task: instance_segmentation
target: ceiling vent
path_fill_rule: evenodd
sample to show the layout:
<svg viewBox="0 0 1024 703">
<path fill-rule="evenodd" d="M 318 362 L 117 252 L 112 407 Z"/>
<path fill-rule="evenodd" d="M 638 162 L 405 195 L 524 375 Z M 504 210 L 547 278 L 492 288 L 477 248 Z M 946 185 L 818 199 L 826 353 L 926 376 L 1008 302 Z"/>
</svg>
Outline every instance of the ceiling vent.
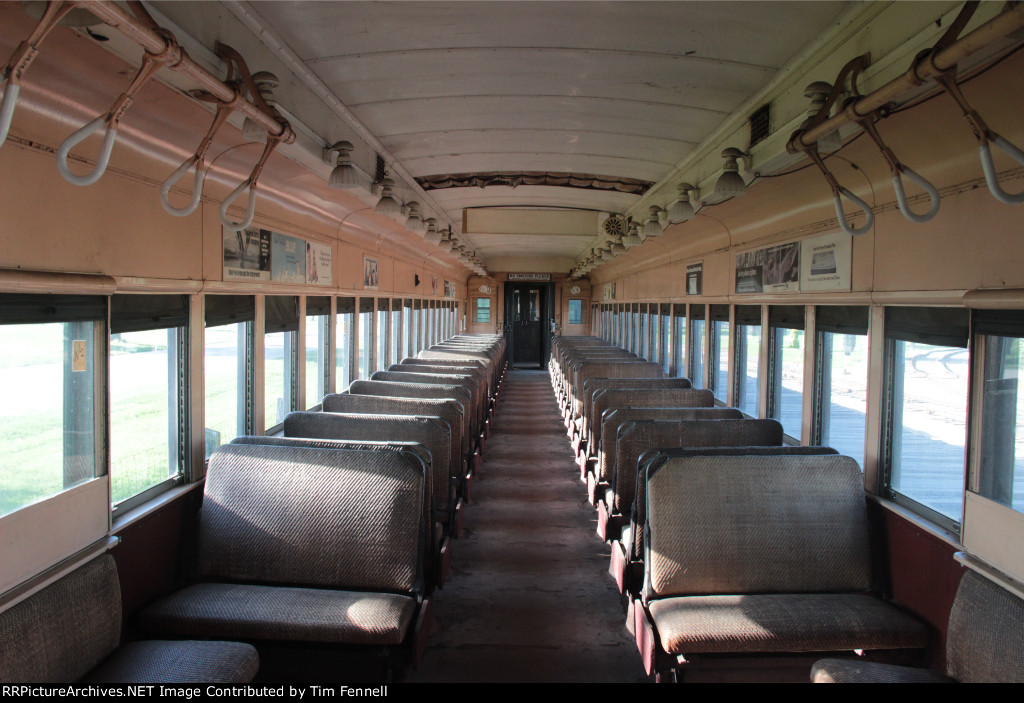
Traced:
<svg viewBox="0 0 1024 703">
<path fill-rule="evenodd" d="M 626 234 L 626 220 L 620 215 L 616 214 L 612 214 L 602 223 L 602 231 L 607 237 L 618 240 Z"/>
<path fill-rule="evenodd" d="M 750 127 L 750 146 L 755 145 L 769 136 L 770 132 L 770 103 L 767 103 L 752 114 L 749 121 Z"/>
</svg>

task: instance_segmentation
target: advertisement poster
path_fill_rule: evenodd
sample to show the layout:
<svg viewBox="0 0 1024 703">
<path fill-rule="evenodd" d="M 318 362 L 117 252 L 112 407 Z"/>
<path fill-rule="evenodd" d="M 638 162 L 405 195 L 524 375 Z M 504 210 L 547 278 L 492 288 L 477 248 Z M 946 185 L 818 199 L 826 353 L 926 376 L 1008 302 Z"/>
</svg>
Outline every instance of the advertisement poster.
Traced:
<svg viewBox="0 0 1024 703">
<path fill-rule="evenodd" d="M 455 282 L 446 280 L 444 282 L 444 297 L 449 298 L 455 298 L 455 293 L 456 287 Z"/>
<path fill-rule="evenodd" d="M 800 288 L 800 242 L 793 242 L 787 244 L 763 248 L 742 253 L 736 256 L 736 269 L 735 290 L 736 294 L 747 293 L 774 292 L 797 292 Z"/>
<path fill-rule="evenodd" d="M 272 235 L 271 260 L 272 281 L 276 282 L 289 283 L 306 283 L 305 265 L 306 261 L 305 255 L 306 241 L 274 232 Z"/>
<path fill-rule="evenodd" d="M 806 240 L 801 243 L 801 290 L 806 291 L 833 290 L 851 290 L 852 250 L 852 236 L 839 232 Z"/>
<path fill-rule="evenodd" d="M 271 281 L 271 233 L 267 230 L 252 229 L 236 232 L 224 228 L 223 233 L 223 254 L 224 280 Z"/>
<path fill-rule="evenodd" d="M 363 288 L 378 289 L 379 277 L 378 259 L 364 256 L 364 273 Z"/>
<path fill-rule="evenodd" d="M 686 269 L 686 295 L 702 295 L 702 262 L 700 263 L 688 265 Z"/>
<path fill-rule="evenodd" d="M 312 242 L 306 242 L 306 283 L 311 284 L 328 286 L 332 284 L 332 251 L 331 246 Z"/>
<path fill-rule="evenodd" d="M 437 297 L 438 291 L 438 276 L 432 276 L 432 295 Z"/>
<path fill-rule="evenodd" d="M 604 291 L 603 300 L 615 300 L 616 296 L 616 283 L 610 283 L 604 285 Z"/>
</svg>

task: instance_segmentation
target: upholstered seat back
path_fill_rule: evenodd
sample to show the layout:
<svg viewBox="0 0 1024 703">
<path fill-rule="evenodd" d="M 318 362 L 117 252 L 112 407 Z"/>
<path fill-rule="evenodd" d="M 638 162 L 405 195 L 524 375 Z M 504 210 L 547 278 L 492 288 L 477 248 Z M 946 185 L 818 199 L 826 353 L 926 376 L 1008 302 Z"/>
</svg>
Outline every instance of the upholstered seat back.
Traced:
<svg viewBox="0 0 1024 703">
<path fill-rule="evenodd" d="M 230 444 L 211 454 L 199 524 L 197 573 L 200 578 L 217 581 L 253 582 L 270 585 L 295 585 L 357 590 L 408 591 L 420 584 L 424 533 L 425 468 L 412 452 L 401 451 L 350 451 L 338 449 Z"/>
<path fill-rule="evenodd" d="M 675 595 L 832 592 L 864 591 L 871 587 L 870 551 L 862 475 L 856 462 L 847 456 L 726 456 L 672 457 L 648 475 L 645 529 L 645 593 L 646 597 Z"/>
<path fill-rule="evenodd" d="M 108 554 L 104 554 L 80 567 L 27 599 L 0 614 L 0 681 L 28 683 L 78 681 L 118 647 L 121 630 L 121 595 L 114 559 Z"/>
<path fill-rule="evenodd" d="M 451 428 L 448 422 L 439 417 L 404 415 L 377 415 L 346 413 L 312 412 L 295 412 L 289 414 L 284 420 L 284 435 L 288 437 L 315 438 L 358 441 L 382 439 L 420 443 L 429 451 L 431 459 L 430 485 L 435 511 L 448 511 L 452 498 L 452 479 L 456 476 L 452 462 Z"/>
<path fill-rule="evenodd" d="M 1024 600 L 973 571 L 967 571 L 962 578 L 950 615 L 947 634 L 947 670 L 950 676 L 962 682 L 1005 682 L 1024 683 Z"/>
</svg>

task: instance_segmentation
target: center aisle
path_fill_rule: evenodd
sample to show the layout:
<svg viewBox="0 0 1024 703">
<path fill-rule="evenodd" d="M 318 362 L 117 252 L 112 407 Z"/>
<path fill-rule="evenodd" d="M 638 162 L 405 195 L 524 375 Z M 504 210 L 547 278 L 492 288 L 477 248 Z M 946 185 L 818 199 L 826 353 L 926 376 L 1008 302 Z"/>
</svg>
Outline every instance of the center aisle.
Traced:
<svg viewBox="0 0 1024 703">
<path fill-rule="evenodd" d="M 473 481 L 472 502 L 464 513 L 464 536 L 454 541 L 452 570 L 447 586 L 435 593 L 436 631 L 430 636 L 422 667 L 405 678 L 411 682 L 647 682 L 635 643 L 625 628 L 617 590 L 607 571 L 610 550 L 595 534 L 596 514 L 587 502 L 546 371 L 509 370 L 479 476 Z"/>
</svg>

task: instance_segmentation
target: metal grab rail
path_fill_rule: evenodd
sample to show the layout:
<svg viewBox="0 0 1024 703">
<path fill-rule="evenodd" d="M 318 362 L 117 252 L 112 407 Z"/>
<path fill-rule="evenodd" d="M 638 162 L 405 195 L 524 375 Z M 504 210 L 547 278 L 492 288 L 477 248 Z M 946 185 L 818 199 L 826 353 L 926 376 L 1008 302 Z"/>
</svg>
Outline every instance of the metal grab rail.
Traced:
<svg viewBox="0 0 1024 703">
<path fill-rule="evenodd" d="M 878 147 L 889 166 L 893 176 L 893 183 L 899 209 L 906 219 L 919 224 L 927 222 L 934 218 L 940 209 L 941 197 L 936 187 L 915 171 L 901 163 L 891 148 L 886 145 L 877 129 L 877 122 L 880 117 L 880 111 L 875 111 L 869 115 L 857 118 L 856 122 L 875 143 Z M 912 211 L 908 204 L 902 179 L 903 175 L 927 192 L 931 203 L 930 207 L 926 212 L 919 214 Z"/>
<path fill-rule="evenodd" d="M 201 198 L 203 186 L 208 167 L 206 163 L 206 155 L 216 133 L 225 122 L 238 103 L 242 98 L 240 91 L 236 89 L 235 96 L 231 101 L 218 101 L 216 114 L 210 128 L 192 156 L 184 161 L 168 178 L 161 186 L 160 195 L 161 204 L 168 213 L 180 217 L 190 215 L 197 207 Z M 169 190 L 195 165 L 195 172 L 192 196 L 188 204 L 182 208 L 176 208 L 168 201 Z"/>
<path fill-rule="evenodd" d="M 20 91 L 20 83 L 29 66 L 38 54 L 38 47 L 50 32 L 79 3 L 57 0 L 47 4 L 45 11 L 34 29 L 27 39 L 18 45 L 1 72 L 6 81 L 0 106 L 0 146 L 2 146 L 9 132 Z"/>
<path fill-rule="evenodd" d="M 818 150 L 816 143 L 811 146 L 804 146 L 794 137 L 794 142 L 799 145 L 799 150 L 807 154 L 822 172 L 833 193 L 834 205 L 840 227 L 843 231 L 852 236 L 862 235 L 870 231 L 874 223 L 874 214 L 870 205 L 857 196 L 848 189 L 840 185 L 835 177 L 826 166 Z M 844 196 L 859 208 L 866 215 L 866 223 L 860 228 L 853 228 L 846 219 L 841 199 Z"/>
<path fill-rule="evenodd" d="M 173 36 L 166 34 L 167 45 L 160 54 L 145 53 L 143 63 L 139 71 L 125 92 L 117 98 L 107 113 L 91 121 L 64 140 L 57 150 L 57 168 L 61 175 L 69 182 L 75 185 L 86 186 L 95 183 L 105 173 L 116 137 L 120 119 L 133 103 L 135 93 L 165 65 L 175 65 L 181 61 L 182 52 Z M 84 175 L 77 175 L 70 171 L 67 161 L 71 149 L 105 125 L 107 127 L 96 164 L 92 171 Z"/>
<path fill-rule="evenodd" d="M 222 225 L 228 230 L 237 232 L 248 228 L 253 220 L 255 209 L 255 198 L 258 185 L 258 179 L 267 160 L 278 144 L 292 136 L 292 131 L 287 122 L 283 122 L 285 131 L 280 135 L 268 134 L 266 145 L 260 158 L 248 178 L 240 183 L 223 202 L 219 210 L 219 217 Z M 228 218 L 227 210 L 246 188 L 250 189 L 249 194 L 246 216 L 241 222 L 233 222 Z"/>
<path fill-rule="evenodd" d="M 1014 194 L 1004 191 L 999 183 L 989 144 L 979 146 L 980 156 L 986 180 L 990 191 L 997 200 L 1007 204 L 1016 204 L 1024 202 L 1024 191 Z M 1012 157 L 1019 163 L 1024 165 L 1024 152 L 1020 149 L 996 133 L 989 132 L 989 141 Z"/>
</svg>

